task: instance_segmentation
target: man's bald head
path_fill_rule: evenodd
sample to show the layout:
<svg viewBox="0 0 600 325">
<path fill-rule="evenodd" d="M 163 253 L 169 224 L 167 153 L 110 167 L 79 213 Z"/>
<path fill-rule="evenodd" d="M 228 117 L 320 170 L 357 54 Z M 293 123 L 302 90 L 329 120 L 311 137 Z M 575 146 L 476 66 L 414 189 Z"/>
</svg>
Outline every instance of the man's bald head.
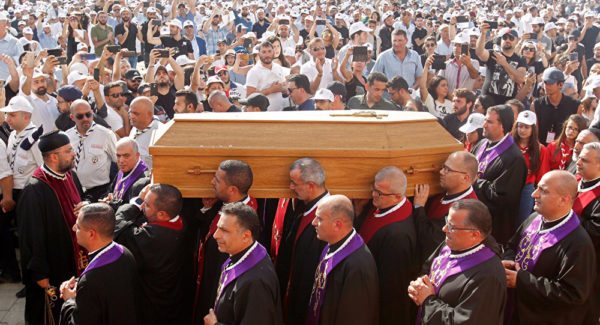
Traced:
<svg viewBox="0 0 600 325">
<path fill-rule="evenodd" d="M 77 99 L 71 103 L 70 109 L 70 113 L 74 115 L 74 111 L 79 107 L 85 107 L 91 110 L 91 107 L 89 103 L 85 100 L 81 99 Z"/>
<path fill-rule="evenodd" d="M 226 112 L 232 104 L 231 103 L 224 92 L 219 90 L 215 91 L 214 91 L 209 95 L 208 100 L 209 105 L 212 107 L 214 112 Z"/>
<path fill-rule="evenodd" d="M 389 166 L 385 167 L 378 172 L 375 177 L 375 182 L 378 183 L 385 182 L 389 182 L 390 185 L 389 189 L 394 193 L 398 193 L 403 195 L 401 196 L 406 196 L 407 180 L 405 175 L 402 170 L 395 166 Z"/>
<path fill-rule="evenodd" d="M 475 155 L 474 155 L 469 152 L 465 151 L 458 151 L 451 154 L 449 158 L 453 159 L 457 159 L 456 162 L 460 164 L 464 168 L 463 170 L 469 174 L 470 178 L 472 184 L 476 180 L 478 168 L 479 163 Z"/>
<path fill-rule="evenodd" d="M 343 195 L 332 195 L 323 199 L 319 204 L 318 208 L 326 214 L 330 216 L 332 222 L 333 221 L 339 219 L 343 221 L 346 225 L 350 225 L 352 227 L 354 219 L 354 211 L 352 203 L 349 198 Z"/>
<path fill-rule="evenodd" d="M 132 125 L 138 129 L 138 130 L 142 130 L 146 127 L 151 123 L 153 119 L 154 109 L 154 105 L 152 101 L 147 97 L 143 96 L 139 96 L 132 101 L 130 105 L 130 114 Z"/>
<path fill-rule="evenodd" d="M 568 172 L 563 170 L 554 170 L 545 174 L 542 178 L 546 178 L 546 182 L 560 195 L 570 196 L 573 201 L 577 195 L 578 185 L 575 176 Z"/>
</svg>

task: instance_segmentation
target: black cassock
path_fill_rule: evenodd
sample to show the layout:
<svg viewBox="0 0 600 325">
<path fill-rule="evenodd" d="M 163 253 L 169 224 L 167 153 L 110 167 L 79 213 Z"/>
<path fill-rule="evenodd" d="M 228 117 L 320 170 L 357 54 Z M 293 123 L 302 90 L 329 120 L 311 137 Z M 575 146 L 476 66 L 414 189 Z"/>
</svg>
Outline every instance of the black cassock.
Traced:
<svg viewBox="0 0 600 325">
<path fill-rule="evenodd" d="M 139 285 L 135 259 L 128 249 L 124 248 L 123 255 L 113 262 L 87 272 L 78 279 L 76 298 L 67 300 L 63 305 L 61 312 L 60 325 L 83 324 L 87 325 L 130 324 L 138 324 L 139 306 L 138 296 L 139 292 Z"/>
<path fill-rule="evenodd" d="M 233 281 L 226 287 L 221 295 L 216 313 L 219 324 L 245 324 L 276 325 L 283 324 L 281 308 L 281 299 L 278 280 L 272 263 L 269 256 L 267 255 L 253 267 L 241 275 Z M 202 319 L 205 315 L 202 315 L 198 318 Z M 242 256 L 244 252 L 236 255 Z"/>
<path fill-rule="evenodd" d="M 441 286 L 437 295 L 433 295 L 426 298 L 423 303 L 421 312 L 422 318 L 421 324 L 502 324 L 506 299 L 506 275 L 499 256 L 495 256 L 463 272 L 448 277 Z M 445 244 L 443 242 L 424 264 L 423 273 L 429 275 L 432 262 L 439 254 Z M 488 237 L 485 242 L 494 251 L 498 251 L 494 238 Z M 458 254 L 469 252 L 458 252 Z"/>
<path fill-rule="evenodd" d="M 320 311 L 319 324 L 326 325 L 362 325 L 379 324 L 379 288 L 377 270 L 373 257 L 366 244 L 364 244 L 338 264 L 328 275 L 323 303 Z"/>
<path fill-rule="evenodd" d="M 510 321 L 515 324 L 582 324 L 588 306 L 590 294 L 596 277 L 594 248 L 589 236 L 582 227 L 580 225 L 554 245 L 541 252 L 536 263 L 531 272 L 521 269 L 517 273 L 515 290 L 511 290 L 514 294 L 516 308 Z M 538 214 L 534 212 L 519 228 L 508 244 L 504 260 L 514 260 L 518 249 L 518 245 L 523 233 Z M 548 229 L 560 220 L 546 226 L 541 229 Z"/>
<path fill-rule="evenodd" d="M 499 243 L 505 244 L 515 232 L 516 224 L 521 193 L 523 187 L 527 176 L 527 167 L 523 156 L 518 146 L 514 143 L 488 165 L 482 178 L 477 179 L 473 186 L 479 200 L 488 207 L 493 218 L 493 227 L 492 233 Z M 476 154 L 483 141 L 471 150 L 471 153 Z"/>
<path fill-rule="evenodd" d="M 26 321 L 32 324 L 43 324 L 45 301 L 45 294 L 42 288 L 35 282 L 48 277 L 50 285 L 59 288 L 61 284 L 77 274 L 77 270 L 75 262 L 73 243 L 71 237 L 72 229 L 65 223 L 60 204 L 54 191 L 44 182 L 32 177 L 27 185 L 21 192 L 16 211 L 19 225 L 21 265 L 23 274 L 23 283 L 27 286 L 25 314 Z M 52 311 L 55 321 L 59 320 L 60 311 L 62 300 L 58 298 Z M 81 197 L 82 193 L 81 187 L 76 175 L 72 173 L 74 182 Z"/>
<path fill-rule="evenodd" d="M 147 324 L 178 324 L 189 323 L 191 314 L 184 311 L 184 306 L 183 296 L 185 291 L 186 279 L 183 275 L 184 263 L 192 258 L 185 255 L 183 224 L 180 217 L 177 222 L 143 223 L 147 221 L 138 207 L 132 204 L 125 204 L 120 207 L 116 214 L 115 241 L 128 248 L 135 258 L 137 264 L 143 296 L 143 316 L 142 323 Z"/>
<path fill-rule="evenodd" d="M 591 321 L 595 320 L 597 321 L 600 316 L 600 197 L 597 197 L 585 207 L 579 217 L 580 219 L 581 225 L 586 231 L 590 237 L 594 245 L 596 256 L 596 279 L 591 298 L 589 302 L 589 307 L 586 319 Z"/>
</svg>

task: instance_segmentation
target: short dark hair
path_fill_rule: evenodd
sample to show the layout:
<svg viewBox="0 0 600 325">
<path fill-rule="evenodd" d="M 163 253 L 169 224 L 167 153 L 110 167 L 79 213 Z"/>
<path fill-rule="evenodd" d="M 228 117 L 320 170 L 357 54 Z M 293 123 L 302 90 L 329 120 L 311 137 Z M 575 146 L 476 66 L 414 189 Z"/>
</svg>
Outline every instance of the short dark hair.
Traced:
<svg viewBox="0 0 600 325">
<path fill-rule="evenodd" d="M 259 49 L 264 47 L 268 47 L 272 49 L 273 49 L 273 44 L 271 42 L 267 41 L 264 41 L 259 44 Z"/>
<path fill-rule="evenodd" d="M 391 89 L 399 91 L 399 90 L 403 89 L 408 91 L 409 87 L 408 83 L 407 82 L 402 76 L 399 75 L 394 77 L 389 81 L 388 81 L 386 86 Z"/>
<path fill-rule="evenodd" d="M 157 210 L 166 212 L 166 214 L 172 218 L 178 215 L 181 211 L 183 203 L 182 193 L 175 187 L 171 185 L 165 184 L 153 184 L 150 188 L 151 192 L 157 195 L 157 197 L 154 202 Z"/>
<path fill-rule="evenodd" d="M 378 72 L 371 72 L 368 77 L 367 79 L 369 87 L 373 85 L 375 81 L 378 81 L 383 82 L 387 84 L 388 79 L 387 78 L 384 73 Z"/>
<path fill-rule="evenodd" d="M 198 100 L 197 96 L 194 91 L 184 89 L 180 89 L 182 90 L 178 90 L 175 94 L 175 97 L 184 97 L 185 105 L 193 104 L 194 108 L 196 108 L 198 104 Z"/>
<path fill-rule="evenodd" d="M 254 240 L 258 240 L 260 233 L 260 224 L 258 216 L 255 210 L 251 207 L 241 202 L 234 202 L 236 203 L 225 204 L 221 210 L 221 214 L 233 215 L 236 216 L 237 222 L 242 229 L 250 231 Z"/>
<path fill-rule="evenodd" d="M 253 175 L 252 171 L 250 167 L 246 162 L 239 160 L 226 160 L 219 163 L 219 168 L 225 172 L 225 180 L 228 185 L 236 186 L 241 194 L 247 194 L 253 182 Z"/>
<path fill-rule="evenodd" d="M 327 85 L 327 89 L 329 89 L 334 95 L 338 95 L 341 97 L 341 101 L 344 102 L 346 101 L 347 93 L 347 92 L 346 88 L 344 84 L 338 81 L 332 81 Z"/>
<path fill-rule="evenodd" d="M 476 98 L 475 94 L 471 91 L 465 88 L 458 88 L 460 89 L 455 89 L 453 93 L 454 97 L 464 98 L 466 99 L 466 103 L 470 103 L 474 104 Z"/>
<path fill-rule="evenodd" d="M 109 96 L 111 88 L 121 87 L 122 89 L 122 85 L 121 81 L 114 81 L 109 83 L 104 87 L 103 93 L 104 91 L 104 96 Z"/>
<path fill-rule="evenodd" d="M 491 215 L 487 206 L 480 201 L 475 199 L 466 199 L 460 200 L 452 204 L 451 208 L 454 210 L 467 210 L 466 223 L 469 225 L 479 230 L 484 238 L 491 234 L 492 228 L 492 219 Z"/>
<path fill-rule="evenodd" d="M 306 93 L 310 94 L 311 93 L 310 88 L 310 82 L 307 76 L 303 74 L 293 74 L 289 79 L 290 82 L 294 82 L 295 86 L 298 88 L 304 89 Z"/>
<path fill-rule="evenodd" d="M 403 38 L 408 38 L 407 35 L 406 31 L 400 28 L 396 28 L 392 33 L 392 35 L 399 36 L 401 35 L 405 37 Z"/>
<path fill-rule="evenodd" d="M 84 226 L 84 227 L 95 230 L 102 238 L 111 238 L 114 236 L 115 220 L 115 214 L 111 206 L 105 203 L 92 203 L 81 208 L 79 213 L 82 215 L 81 222 Z"/>
</svg>

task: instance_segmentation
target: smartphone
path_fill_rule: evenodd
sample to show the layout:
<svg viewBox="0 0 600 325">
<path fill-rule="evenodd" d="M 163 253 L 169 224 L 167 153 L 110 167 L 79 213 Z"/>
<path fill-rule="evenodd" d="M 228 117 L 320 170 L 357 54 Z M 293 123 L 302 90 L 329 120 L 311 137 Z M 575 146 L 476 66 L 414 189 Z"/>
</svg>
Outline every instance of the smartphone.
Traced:
<svg viewBox="0 0 600 325">
<path fill-rule="evenodd" d="M 279 20 L 279 25 L 289 25 L 289 20 L 287 19 L 281 19 L 283 20 Z"/>
<path fill-rule="evenodd" d="M 160 26 L 161 24 L 161 20 L 159 19 L 153 19 L 151 22 L 152 26 Z"/>
<path fill-rule="evenodd" d="M 434 60 L 432 64 L 431 68 L 437 70 L 444 70 L 446 65 L 445 63 L 446 59 L 446 56 L 442 55 L 436 55 L 438 54 L 434 55 Z"/>
<path fill-rule="evenodd" d="M 162 49 L 160 50 L 158 50 L 158 57 L 161 58 L 169 58 L 170 56 L 170 52 L 167 48 L 166 50 Z"/>
<path fill-rule="evenodd" d="M 326 25 L 326 21 L 323 19 L 317 19 L 316 22 L 317 25 Z"/>
<path fill-rule="evenodd" d="M 51 56 L 58 57 L 62 55 L 62 49 L 58 48 L 59 49 L 48 49 L 47 52 L 49 56 Z"/>
<path fill-rule="evenodd" d="M 251 38 L 245 38 L 243 42 L 243 47 L 247 49 L 250 49 L 252 46 L 253 42 Z"/>
<path fill-rule="evenodd" d="M 571 52 L 569 56 L 569 61 L 578 61 L 578 52 L 574 51 L 575 52 Z"/>
<path fill-rule="evenodd" d="M 96 55 L 93 53 L 88 53 L 84 54 L 81 54 L 80 59 L 86 61 L 94 60 L 96 59 Z"/>
<path fill-rule="evenodd" d="M 352 56 L 352 62 L 367 62 L 368 60 L 367 46 L 360 46 L 358 47 L 354 47 Z"/>
<path fill-rule="evenodd" d="M 469 48 L 468 44 L 462 44 L 461 47 L 461 54 L 468 55 L 469 53 Z"/>
<path fill-rule="evenodd" d="M 136 52 L 132 51 L 126 51 L 128 52 L 124 52 L 122 55 L 122 57 L 134 57 L 136 56 Z"/>
<path fill-rule="evenodd" d="M 148 8 L 150 4 L 149 2 L 143 2 L 143 6 L 144 8 Z"/>
<path fill-rule="evenodd" d="M 27 51 L 24 57 L 24 62 L 26 67 L 34 68 L 35 59 L 35 55 L 33 52 Z"/>
<path fill-rule="evenodd" d="M 466 16 L 457 16 L 456 19 L 456 23 L 465 23 L 469 22 L 468 17 Z"/>
<path fill-rule="evenodd" d="M 158 90 L 158 83 L 151 83 L 150 86 L 150 96 L 157 96 L 159 95 Z"/>
<path fill-rule="evenodd" d="M 60 65 L 66 65 L 67 63 L 67 57 L 65 56 L 60 56 L 62 57 L 57 57 L 58 63 Z"/>
<path fill-rule="evenodd" d="M 490 29 L 497 29 L 498 27 L 498 22 L 496 21 L 485 21 L 488 25 L 489 23 Z"/>
<path fill-rule="evenodd" d="M 106 47 L 108 52 L 115 54 L 120 51 L 121 47 L 120 45 L 109 45 Z"/>
<path fill-rule="evenodd" d="M 93 73 L 94 80 L 98 81 L 99 83 L 100 79 L 100 72 L 99 68 L 94 68 Z"/>
<path fill-rule="evenodd" d="M 216 51 L 215 55 L 218 56 L 222 55 L 221 54 L 220 50 L 216 50 Z"/>
<path fill-rule="evenodd" d="M 537 33 L 532 33 L 534 32 L 530 33 L 529 32 L 530 40 L 536 40 L 537 38 Z"/>
</svg>

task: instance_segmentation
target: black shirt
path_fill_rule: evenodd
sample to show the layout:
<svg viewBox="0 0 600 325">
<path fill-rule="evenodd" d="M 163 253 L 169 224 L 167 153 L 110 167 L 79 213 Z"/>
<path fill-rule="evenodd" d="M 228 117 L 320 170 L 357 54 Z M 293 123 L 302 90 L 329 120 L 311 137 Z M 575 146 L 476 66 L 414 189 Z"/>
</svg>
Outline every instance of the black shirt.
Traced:
<svg viewBox="0 0 600 325">
<path fill-rule="evenodd" d="M 128 26 L 129 31 L 128 35 L 124 43 L 120 44 L 122 48 L 126 48 L 130 51 L 136 51 L 136 38 L 138 30 L 138 28 L 136 24 L 131 22 L 129 22 L 129 28 Z M 125 24 L 121 23 L 115 26 L 115 35 L 121 35 L 125 34 L 125 30 L 124 25 Z"/>
<path fill-rule="evenodd" d="M 550 131 L 555 133 L 554 139 L 557 139 L 562 129 L 562 126 L 565 120 L 572 114 L 576 114 L 579 106 L 579 101 L 569 96 L 563 95 L 559 105 L 555 107 L 549 101 L 547 96 L 538 98 L 533 102 L 538 122 L 538 128 L 539 140 L 542 144 L 547 145 L 547 136 Z"/>
<path fill-rule="evenodd" d="M 381 40 L 379 53 L 381 53 L 386 50 L 392 47 L 391 34 L 392 36 L 393 27 L 391 26 L 389 27 L 384 25 L 380 30 L 379 32 L 379 36 Z"/>
<path fill-rule="evenodd" d="M 161 42 L 164 48 L 175 48 L 176 50 L 174 57 L 181 55 L 186 55 L 189 53 L 193 53 L 193 47 L 190 40 L 185 38 L 181 38 L 180 40 L 175 40 L 173 37 L 170 36 L 166 37 L 160 37 Z"/>
<path fill-rule="evenodd" d="M 251 31 L 256 33 L 258 39 L 260 39 L 262 37 L 263 33 L 265 33 L 270 25 L 270 23 L 265 20 L 262 22 L 265 24 L 261 25 L 258 21 L 252 25 L 252 29 Z"/>
<path fill-rule="evenodd" d="M 155 106 L 159 106 L 163 107 L 169 118 L 170 119 L 174 118 L 174 113 L 175 113 L 173 108 L 174 106 L 175 96 L 176 90 L 174 86 L 171 86 L 168 93 L 164 95 L 163 95 L 159 93 L 158 98 L 158 99 L 155 104 Z"/>
<path fill-rule="evenodd" d="M 461 122 L 456 114 L 448 114 L 442 119 L 441 123 L 444 128 L 455 138 L 459 140 L 463 137 L 464 133 L 463 133 L 458 129 L 465 124 L 468 119 L 469 118 L 466 118 L 462 121 Z"/>
<path fill-rule="evenodd" d="M 344 26 L 338 27 L 336 24 L 334 27 L 341 35 L 341 39 L 342 39 L 344 44 L 346 44 L 348 39 L 349 39 L 349 29 Z"/>
<path fill-rule="evenodd" d="M 504 68 L 496 63 L 492 56 L 493 56 L 494 52 L 490 50 L 490 56 L 485 64 L 487 65 L 485 82 L 482 88 L 483 93 L 493 97 L 496 105 L 503 104 L 508 100 L 514 98 L 518 91 L 518 86 L 516 82 L 510 78 L 508 74 Z M 526 67 L 526 62 L 524 58 L 514 53 L 511 57 L 506 57 L 507 62 L 515 69 Z"/>
<path fill-rule="evenodd" d="M 427 31 L 424 27 L 420 29 L 416 28 L 415 29 L 412 35 L 412 49 L 416 51 L 420 55 L 424 53 L 425 51 L 423 47 L 416 44 L 415 40 L 418 39 L 424 40 L 424 39 L 427 35 Z"/>
<path fill-rule="evenodd" d="M 146 50 L 149 54 L 150 50 L 154 47 L 154 45 L 149 43 L 147 37 L 147 33 L 148 29 L 149 21 L 142 23 L 142 32 L 141 30 L 143 42 Z M 160 36 L 160 32 L 158 28 L 155 33 L 154 32 L 153 37 L 158 37 Z"/>
<path fill-rule="evenodd" d="M 591 25 L 593 26 L 587 30 L 584 37 L 581 42 L 584 45 L 585 49 L 585 53 L 586 57 L 593 57 L 593 50 L 595 43 L 596 45 L 596 40 L 600 31 L 599 27 L 595 25 Z M 581 35 L 583 32 L 583 26 L 579 31 Z"/>
</svg>

